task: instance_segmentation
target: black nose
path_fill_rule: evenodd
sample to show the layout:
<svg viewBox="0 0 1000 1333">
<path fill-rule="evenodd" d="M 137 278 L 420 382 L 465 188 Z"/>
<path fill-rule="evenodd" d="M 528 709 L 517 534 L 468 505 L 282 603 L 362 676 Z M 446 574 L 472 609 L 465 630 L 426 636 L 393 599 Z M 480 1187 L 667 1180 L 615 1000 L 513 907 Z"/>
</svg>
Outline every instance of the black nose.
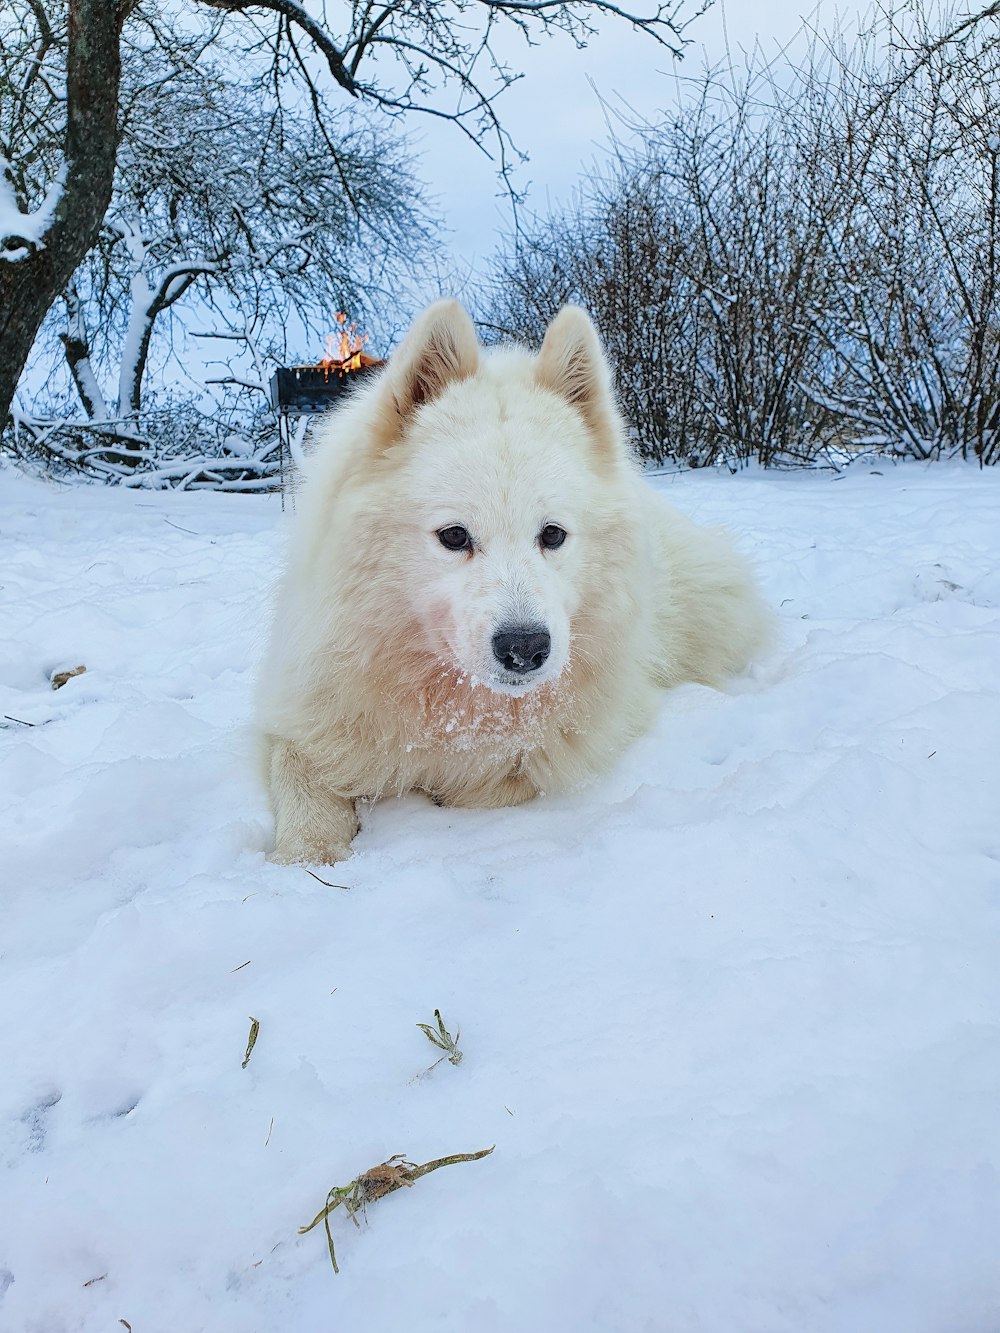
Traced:
<svg viewBox="0 0 1000 1333">
<path fill-rule="evenodd" d="M 493 635 L 492 645 L 495 658 L 508 671 L 518 674 L 526 674 L 540 668 L 549 656 L 551 645 L 550 635 L 547 630 L 530 627 L 515 627 L 499 631 Z"/>
</svg>

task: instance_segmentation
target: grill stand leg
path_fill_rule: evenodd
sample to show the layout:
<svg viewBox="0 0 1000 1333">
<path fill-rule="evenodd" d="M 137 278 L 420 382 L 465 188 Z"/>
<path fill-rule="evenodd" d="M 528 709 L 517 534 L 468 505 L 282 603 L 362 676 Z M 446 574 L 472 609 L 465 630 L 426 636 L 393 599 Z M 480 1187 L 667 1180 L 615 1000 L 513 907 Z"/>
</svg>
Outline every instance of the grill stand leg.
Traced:
<svg viewBox="0 0 1000 1333">
<path fill-rule="evenodd" d="M 289 488 L 289 481 L 296 467 L 300 467 L 304 459 L 303 446 L 309 423 L 309 414 L 295 414 L 297 419 L 293 427 L 292 420 L 293 414 L 282 409 L 278 415 L 279 449 L 279 476 L 282 513 L 286 508 L 286 494 L 290 505 L 294 509 L 294 494 Z"/>
<path fill-rule="evenodd" d="M 282 514 L 286 509 L 286 499 L 292 450 L 292 434 L 293 428 L 291 419 L 287 411 L 281 411 L 279 415 L 279 473 Z"/>
</svg>

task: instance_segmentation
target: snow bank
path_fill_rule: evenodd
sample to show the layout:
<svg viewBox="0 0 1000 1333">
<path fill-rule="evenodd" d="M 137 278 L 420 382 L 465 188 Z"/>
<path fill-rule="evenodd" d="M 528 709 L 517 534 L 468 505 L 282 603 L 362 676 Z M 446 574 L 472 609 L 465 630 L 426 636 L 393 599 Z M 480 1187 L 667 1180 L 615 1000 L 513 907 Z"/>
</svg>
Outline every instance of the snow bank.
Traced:
<svg viewBox="0 0 1000 1333">
<path fill-rule="evenodd" d="M 368 811 L 354 859 L 327 875 L 349 892 L 264 861 L 269 822 L 246 728 L 251 669 L 280 545 L 277 499 L 54 488 L 0 473 L 2 937 L 0 941 L 0 1328 L 22 1330 L 273 1330 L 799 1333 L 994 1331 L 1000 1324 L 996 1238 L 1000 1231 L 1000 826 L 996 791 L 1000 730 L 1000 477 L 938 465 L 853 475 L 685 476 L 657 483 L 700 520 L 729 523 L 755 558 L 784 628 L 780 651 L 728 694 L 688 686 L 666 698 L 658 727 L 609 777 L 578 793 L 505 812 L 448 811 L 415 796 Z M 334 1215 L 341 1277 L 332 1275 L 321 1230 L 298 1237 L 329 1189 L 399 1151 L 417 1161 L 497 1145 L 491 1158 L 445 1169 L 370 1207 L 367 1229 Z M 419 1078 L 436 1054 L 418 1028 L 439 1006 L 465 1057 Z M 89 669 L 53 693 L 49 673 L 81 664 Z M 241 1069 L 251 1015 L 261 1022 L 255 1051 Z"/>
</svg>

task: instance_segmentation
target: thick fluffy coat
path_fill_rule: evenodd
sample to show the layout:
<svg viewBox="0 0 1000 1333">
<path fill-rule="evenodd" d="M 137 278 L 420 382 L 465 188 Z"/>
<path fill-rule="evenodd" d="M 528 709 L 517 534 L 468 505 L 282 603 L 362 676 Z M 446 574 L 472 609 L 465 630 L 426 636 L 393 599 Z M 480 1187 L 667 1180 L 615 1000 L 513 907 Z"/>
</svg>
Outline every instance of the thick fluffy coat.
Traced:
<svg viewBox="0 0 1000 1333">
<path fill-rule="evenodd" d="M 608 766 L 652 721 L 660 690 L 687 680 L 716 685 L 745 666 L 764 641 L 768 619 L 744 563 L 723 533 L 701 529 L 658 499 L 631 461 L 597 334 L 583 311 L 568 306 L 555 318 L 537 355 L 518 349 L 482 351 L 466 311 L 446 300 L 425 310 L 383 373 L 330 418 L 306 469 L 259 691 L 259 718 L 276 827 L 274 859 L 328 864 L 347 857 L 357 828 L 356 800 L 417 789 L 448 805 L 505 806 L 566 788 Z"/>
</svg>

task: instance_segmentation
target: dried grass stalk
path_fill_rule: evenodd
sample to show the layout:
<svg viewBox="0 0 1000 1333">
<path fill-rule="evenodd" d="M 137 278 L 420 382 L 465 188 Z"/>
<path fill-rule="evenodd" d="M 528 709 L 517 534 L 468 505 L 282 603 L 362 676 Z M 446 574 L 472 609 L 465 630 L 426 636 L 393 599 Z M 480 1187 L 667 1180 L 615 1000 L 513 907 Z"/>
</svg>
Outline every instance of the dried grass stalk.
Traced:
<svg viewBox="0 0 1000 1333">
<path fill-rule="evenodd" d="M 305 1234 L 322 1222 L 325 1228 L 331 1262 L 335 1273 L 339 1273 L 330 1224 L 330 1215 L 342 1204 L 352 1221 L 359 1227 L 356 1214 L 364 1211 L 367 1205 L 402 1187 L 412 1187 L 416 1180 L 443 1166 L 482 1159 L 494 1152 L 494 1146 L 472 1153 L 451 1155 L 419 1165 L 411 1163 L 401 1154 L 397 1154 L 360 1175 L 345 1186 L 335 1186 L 330 1189 L 324 1206 L 309 1224 L 299 1228 L 299 1234 Z"/>
<path fill-rule="evenodd" d="M 245 1069 L 247 1066 L 259 1033 L 260 1024 L 258 1019 L 251 1016 L 250 1020 L 251 1024 L 246 1052 L 241 1067 Z"/>
</svg>

